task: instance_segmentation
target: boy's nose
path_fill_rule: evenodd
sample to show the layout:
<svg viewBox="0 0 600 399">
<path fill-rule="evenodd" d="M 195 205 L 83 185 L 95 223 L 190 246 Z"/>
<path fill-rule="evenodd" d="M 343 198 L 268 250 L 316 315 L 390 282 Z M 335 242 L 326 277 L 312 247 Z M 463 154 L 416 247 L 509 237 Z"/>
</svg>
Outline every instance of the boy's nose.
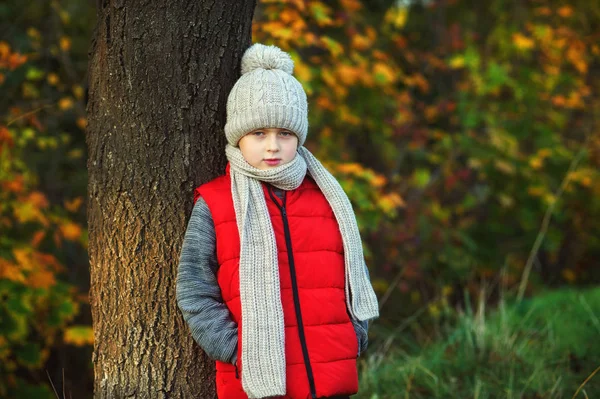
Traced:
<svg viewBox="0 0 600 399">
<path fill-rule="evenodd" d="M 278 142 L 276 137 L 270 136 L 267 142 L 267 150 L 270 151 L 275 152 L 273 151 L 278 151 L 279 147 Z"/>
</svg>

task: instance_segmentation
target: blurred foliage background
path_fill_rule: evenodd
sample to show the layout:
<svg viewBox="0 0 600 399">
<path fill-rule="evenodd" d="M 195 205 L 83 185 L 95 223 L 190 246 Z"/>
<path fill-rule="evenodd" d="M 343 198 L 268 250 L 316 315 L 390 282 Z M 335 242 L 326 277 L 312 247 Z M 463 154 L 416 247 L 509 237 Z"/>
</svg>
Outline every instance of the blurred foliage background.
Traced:
<svg viewBox="0 0 600 399">
<path fill-rule="evenodd" d="M 600 378 L 592 378 L 600 363 L 600 294 L 596 287 L 600 279 L 600 191 L 600 90 L 600 3 L 581 0 L 395 0 L 258 0 L 253 27 L 253 41 L 277 45 L 293 54 L 296 75 L 309 95 L 310 135 L 306 145 L 340 180 L 356 209 L 373 284 L 380 298 L 381 316 L 370 328 L 370 348 L 360 360 L 362 398 L 568 397 L 600 392 Z M 87 296 L 89 281 L 87 253 L 85 115 L 87 54 L 95 22 L 95 3 L 69 0 L 19 2 L 11 0 L 0 3 L 0 329 L 0 397 L 56 397 L 52 390 L 89 398 L 93 385 L 91 359 L 93 336 Z"/>
</svg>

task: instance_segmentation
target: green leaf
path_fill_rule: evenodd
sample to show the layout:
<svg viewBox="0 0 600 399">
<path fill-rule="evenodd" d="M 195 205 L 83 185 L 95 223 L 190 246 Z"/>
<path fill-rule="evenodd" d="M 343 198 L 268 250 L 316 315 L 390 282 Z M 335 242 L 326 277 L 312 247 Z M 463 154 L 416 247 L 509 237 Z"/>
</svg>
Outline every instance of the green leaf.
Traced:
<svg viewBox="0 0 600 399">
<path fill-rule="evenodd" d="M 45 72 L 42 70 L 35 67 L 29 67 L 27 70 L 26 75 L 26 79 L 29 80 L 35 81 L 40 80 L 44 78 Z"/>
<path fill-rule="evenodd" d="M 416 186 L 421 187 L 421 188 L 427 185 L 430 180 L 430 174 L 429 170 L 425 169 L 417 169 L 414 174 L 413 178 L 415 182 Z"/>
<path fill-rule="evenodd" d="M 38 343 L 28 343 L 27 345 L 19 348 L 15 348 L 15 352 L 18 362 L 25 366 L 31 367 L 35 367 L 40 366 L 41 360 L 41 349 Z"/>
</svg>

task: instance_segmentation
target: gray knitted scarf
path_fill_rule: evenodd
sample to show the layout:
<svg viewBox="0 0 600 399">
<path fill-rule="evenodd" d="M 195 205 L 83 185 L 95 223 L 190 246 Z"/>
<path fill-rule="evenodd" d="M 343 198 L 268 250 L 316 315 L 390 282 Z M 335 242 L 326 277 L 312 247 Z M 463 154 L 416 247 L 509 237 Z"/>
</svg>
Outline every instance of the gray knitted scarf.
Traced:
<svg viewBox="0 0 600 399">
<path fill-rule="evenodd" d="M 293 190 L 299 187 L 308 171 L 330 204 L 339 226 L 343 242 L 345 265 L 345 288 L 347 308 L 351 316 L 358 321 L 379 317 L 378 305 L 376 296 L 364 270 L 362 244 L 351 203 L 338 182 L 305 147 L 299 147 L 293 161 L 268 170 L 260 170 L 247 163 L 239 149 L 228 144 L 226 148 L 226 154 L 230 164 L 231 189 L 241 244 L 239 271 L 241 308 L 242 312 L 242 385 L 249 398 L 258 398 L 286 395 L 286 369 L 284 339 L 284 319 L 280 291 L 276 241 L 261 184 L 265 182 L 283 190 Z"/>
</svg>

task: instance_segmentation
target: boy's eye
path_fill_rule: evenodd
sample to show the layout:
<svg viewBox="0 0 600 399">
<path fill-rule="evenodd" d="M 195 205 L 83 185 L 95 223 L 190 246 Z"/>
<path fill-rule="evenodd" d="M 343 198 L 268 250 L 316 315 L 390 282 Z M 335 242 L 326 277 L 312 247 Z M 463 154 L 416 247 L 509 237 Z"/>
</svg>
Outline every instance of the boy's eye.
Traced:
<svg viewBox="0 0 600 399">
<path fill-rule="evenodd" d="M 258 135 L 256 136 L 262 135 L 265 133 L 262 131 L 256 131 L 252 133 L 254 134 L 252 135 Z"/>
<path fill-rule="evenodd" d="M 289 136 L 293 134 L 292 133 L 288 131 L 283 131 L 279 133 L 283 135 L 285 136 Z"/>
</svg>

